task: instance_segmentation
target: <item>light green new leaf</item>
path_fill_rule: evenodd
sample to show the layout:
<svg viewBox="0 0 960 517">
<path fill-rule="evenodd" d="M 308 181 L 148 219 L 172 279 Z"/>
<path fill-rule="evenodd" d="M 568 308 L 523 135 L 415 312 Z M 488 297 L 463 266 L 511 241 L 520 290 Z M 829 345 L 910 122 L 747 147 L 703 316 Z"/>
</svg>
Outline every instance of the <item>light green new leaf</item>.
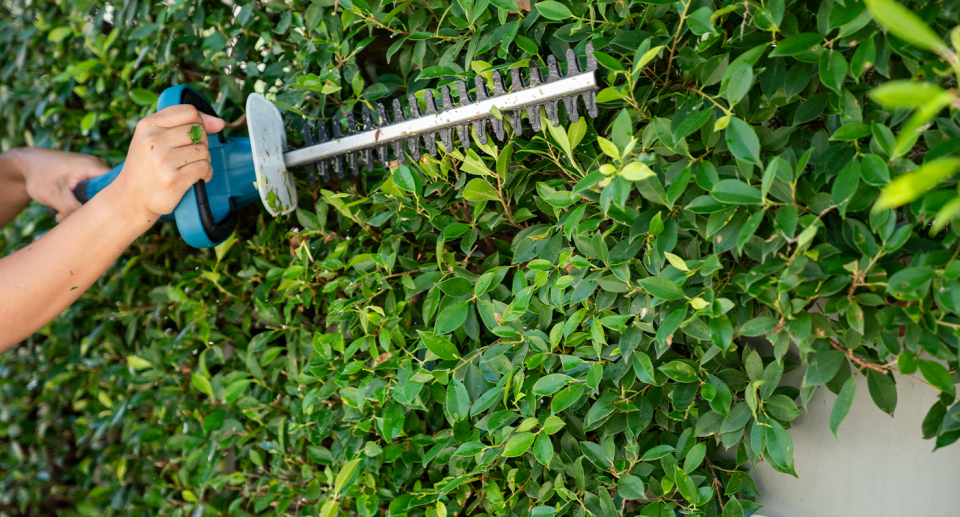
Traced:
<svg viewBox="0 0 960 517">
<path fill-rule="evenodd" d="M 345 489 L 350 488 L 347 484 L 354 476 L 361 461 L 361 459 L 357 458 L 346 463 L 337 475 L 335 482 L 335 487 L 334 492 L 337 494 L 342 494 Z"/>
<path fill-rule="evenodd" d="M 945 158 L 924 165 L 913 171 L 899 176 L 895 179 L 882 190 L 872 210 L 877 211 L 898 207 L 911 202 L 923 195 L 942 180 L 955 173 L 960 167 L 960 158 Z"/>
<path fill-rule="evenodd" d="M 515 435 L 508 441 L 504 448 L 503 455 L 505 457 L 515 457 L 520 456 L 526 452 L 533 444 L 537 437 L 537 433 L 523 432 Z"/>
<path fill-rule="evenodd" d="M 872 16 L 877 23 L 899 38 L 923 49 L 939 53 L 947 48 L 938 35 L 911 10 L 903 6 L 894 0 L 864 0 Z"/>
<path fill-rule="evenodd" d="M 887 108 L 908 107 L 917 107 L 933 100 L 944 93 L 943 89 L 933 83 L 908 80 L 897 80 L 883 83 L 869 93 L 870 97 Z"/>
<path fill-rule="evenodd" d="M 474 202 L 487 201 L 500 201 L 497 191 L 484 179 L 480 178 L 474 178 L 468 182 L 463 191 L 463 197 L 468 201 Z"/>
</svg>

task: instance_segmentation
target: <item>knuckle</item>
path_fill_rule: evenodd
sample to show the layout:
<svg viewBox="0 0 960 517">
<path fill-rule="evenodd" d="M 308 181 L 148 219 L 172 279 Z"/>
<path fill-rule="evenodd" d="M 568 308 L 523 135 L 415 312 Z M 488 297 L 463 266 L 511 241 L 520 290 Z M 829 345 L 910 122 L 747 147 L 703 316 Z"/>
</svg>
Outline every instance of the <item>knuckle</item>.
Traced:
<svg viewBox="0 0 960 517">
<path fill-rule="evenodd" d="M 174 114 L 188 116 L 194 115 L 197 111 L 195 107 L 191 105 L 187 104 L 182 104 L 170 107 L 174 110 Z"/>
</svg>

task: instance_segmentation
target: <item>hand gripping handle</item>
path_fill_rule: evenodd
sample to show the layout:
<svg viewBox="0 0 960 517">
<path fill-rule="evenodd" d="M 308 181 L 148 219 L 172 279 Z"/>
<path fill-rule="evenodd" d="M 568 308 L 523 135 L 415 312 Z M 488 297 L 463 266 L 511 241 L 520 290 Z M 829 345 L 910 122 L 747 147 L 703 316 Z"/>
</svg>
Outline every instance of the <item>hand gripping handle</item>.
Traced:
<svg viewBox="0 0 960 517">
<path fill-rule="evenodd" d="M 238 220 L 237 210 L 234 201 L 230 199 L 230 208 L 228 213 L 219 223 L 215 218 L 212 212 L 204 181 L 200 180 L 191 187 L 196 199 L 201 224 L 205 233 L 211 242 L 218 243 L 226 239 L 233 232 Z M 197 92 L 186 84 L 166 89 L 158 101 L 157 111 L 173 105 L 188 104 L 197 108 L 200 112 L 213 116 L 217 116 L 211 105 Z M 104 175 L 82 181 L 74 188 L 73 192 L 79 203 L 85 203 L 113 181 L 118 175 L 122 169 L 122 163 Z M 225 142 L 225 138 L 221 131 L 215 135 L 221 142 Z M 190 195 L 189 191 L 184 195 Z"/>
</svg>

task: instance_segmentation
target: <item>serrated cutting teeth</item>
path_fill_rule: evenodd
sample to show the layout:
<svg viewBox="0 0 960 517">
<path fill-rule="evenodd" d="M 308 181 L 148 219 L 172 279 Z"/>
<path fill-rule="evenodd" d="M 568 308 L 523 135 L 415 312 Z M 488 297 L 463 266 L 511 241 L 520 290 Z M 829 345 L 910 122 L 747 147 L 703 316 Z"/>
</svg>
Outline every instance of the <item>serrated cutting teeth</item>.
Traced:
<svg viewBox="0 0 960 517">
<path fill-rule="evenodd" d="M 328 181 L 331 164 L 339 179 L 344 177 L 344 167 L 341 158 L 345 157 L 352 174 L 358 176 L 361 163 L 368 172 L 374 169 L 374 149 L 377 161 L 386 164 L 392 159 L 403 165 L 407 155 L 415 161 L 421 158 L 421 138 L 427 153 L 437 157 L 437 134 L 446 153 L 453 151 L 455 133 L 462 148 L 469 149 L 471 126 L 480 145 L 486 145 L 488 125 L 497 141 L 504 141 L 507 136 L 505 121 L 516 135 L 523 134 L 522 121 L 524 112 L 533 132 L 541 131 L 540 108 L 544 108 L 546 119 L 554 126 L 560 125 L 559 104 L 562 100 L 569 122 L 576 122 L 579 118 L 577 98 L 582 99 L 585 114 L 592 118 L 597 117 L 596 92 L 599 88 L 598 67 L 591 44 L 586 44 L 584 56 L 579 58 L 573 50 L 566 51 L 564 75 L 556 57 L 548 55 L 546 63 L 547 75 L 545 80 L 537 63 L 530 61 L 527 82 L 523 82 L 519 67 L 510 67 L 510 88 L 506 88 L 499 69 L 481 73 L 475 77 L 473 101 L 465 80 L 457 81 L 458 102 L 455 106 L 447 84 L 439 88 L 439 106 L 431 90 L 408 95 L 406 112 L 399 98 L 392 101 L 393 121 L 388 120 L 388 110 L 377 102 L 375 119 L 370 106 L 361 107 L 362 128 L 358 128 L 353 112 L 344 114 L 345 128 L 339 114 L 331 123 L 333 139 L 328 138 L 322 122 L 317 123 L 318 134 L 316 140 L 308 123 L 303 124 L 306 147 L 285 153 L 286 167 L 307 166 L 309 184 L 314 185 L 316 165 L 323 180 Z M 581 69 L 579 59 L 585 60 L 585 67 Z"/>
</svg>

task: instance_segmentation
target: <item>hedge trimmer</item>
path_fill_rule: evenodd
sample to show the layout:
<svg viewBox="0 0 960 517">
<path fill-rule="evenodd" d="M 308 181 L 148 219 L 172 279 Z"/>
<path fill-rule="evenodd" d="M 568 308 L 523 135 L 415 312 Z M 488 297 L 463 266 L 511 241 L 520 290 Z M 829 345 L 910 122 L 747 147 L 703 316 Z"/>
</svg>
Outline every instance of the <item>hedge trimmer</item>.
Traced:
<svg viewBox="0 0 960 517">
<path fill-rule="evenodd" d="M 237 224 L 237 209 L 250 203 L 258 196 L 272 216 L 291 212 L 297 205 L 296 189 L 289 168 L 306 165 L 312 184 L 318 167 L 324 181 L 329 180 L 331 166 L 338 177 L 344 178 L 344 157 L 353 175 L 358 176 L 361 164 L 369 172 L 374 171 L 374 150 L 380 163 L 403 162 L 407 153 L 416 161 L 421 157 L 421 137 L 429 154 L 437 156 L 437 134 L 445 150 L 453 150 L 455 129 L 462 148 L 470 148 L 470 124 L 482 145 L 486 143 L 488 122 L 497 140 L 505 139 L 504 119 L 509 122 L 515 133 L 522 134 L 522 111 L 526 111 L 533 132 L 541 131 L 539 108 L 544 106 L 547 120 L 554 126 L 559 125 L 558 103 L 563 100 L 569 120 L 574 123 L 579 117 L 577 98 L 582 97 L 586 113 L 592 118 L 597 117 L 596 94 L 599 84 L 592 44 L 586 47 L 586 67 L 581 71 L 574 52 L 568 49 L 566 75 L 562 76 L 556 57 L 548 55 L 546 79 L 535 62 L 530 63 L 528 81 L 524 83 L 518 68 L 511 69 L 509 91 L 498 71 L 492 71 L 493 94 L 489 93 L 483 77 L 475 78 L 475 100 L 471 100 L 465 80 L 457 81 L 459 101 L 455 107 L 448 86 L 441 86 L 439 106 L 430 90 L 423 92 L 425 108 L 421 113 L 417 94 L 409 94 L 408 116 L 399 99 L 393 99 L 393 122 L 389 121 L 386 108 L 378 102 L 375 116 L 367 106 L 362 107 L 362 130 L 351 113 L 346 115 L 346 125 L 334 118 L 330 135 L 320 121 L 315 135 L 309 124 L 303 124 L 306 147 L 286 152 L 286 136 L 282 116 L 274 104 L 258 93 L 250 95 L 245 103 L 249 138 L 228 138 L 220 133 L 209 139 L 213 176 L 210 182 L 198 181 L 184 196 L 172 214 L 163 217 L 176 219 L 179 231 L 188 244 L 197 248 L 212 247 L 228 238 Z M 157 110 L 178 104 L 192 104 L 207 115 L 216 113 L 203 97 L 186 84 L 166 89 L 158 100 Z M 122 170 L 122 163 L 105 175 L 81 182 L 73 192 L 84 203 L 112 182 Z"/>
</svg>

